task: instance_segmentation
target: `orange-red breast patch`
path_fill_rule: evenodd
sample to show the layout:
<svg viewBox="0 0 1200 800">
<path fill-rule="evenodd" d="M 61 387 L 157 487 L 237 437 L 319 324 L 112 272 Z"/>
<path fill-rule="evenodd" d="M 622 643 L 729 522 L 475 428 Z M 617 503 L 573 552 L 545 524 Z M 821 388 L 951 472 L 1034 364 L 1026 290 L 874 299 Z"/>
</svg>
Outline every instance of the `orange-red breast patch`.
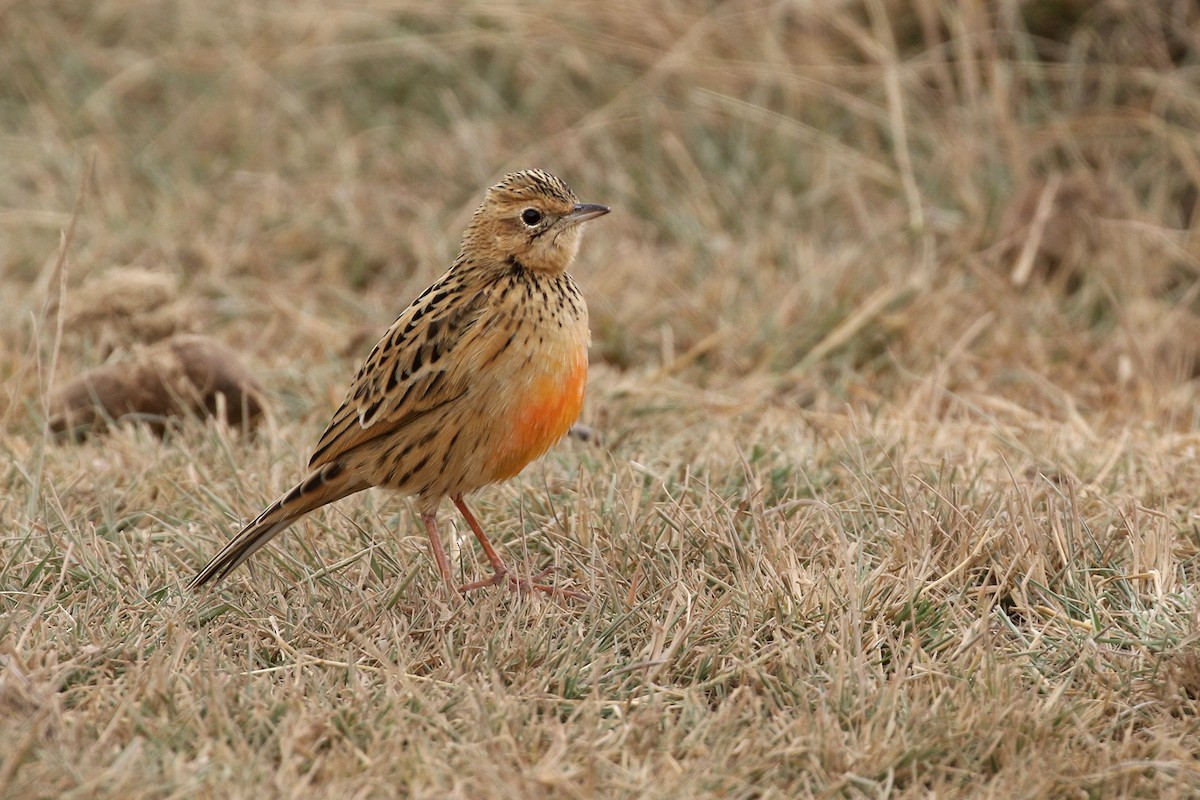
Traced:
<svg viewBox="0 0 1200 800">
<path fill-rule="evenodd" d="M 492 460 L 492 481 L 499 481 L 515 476 L 528 464 L 545 452 L 566 433 L 581 411 L 586 387 L 587 369 L 586 349 L 582 349 L 564 380 L 553 375 L 544 375 L 535 380 L 513 416 L 507 441 L 503 442 Z"/>
</svg>

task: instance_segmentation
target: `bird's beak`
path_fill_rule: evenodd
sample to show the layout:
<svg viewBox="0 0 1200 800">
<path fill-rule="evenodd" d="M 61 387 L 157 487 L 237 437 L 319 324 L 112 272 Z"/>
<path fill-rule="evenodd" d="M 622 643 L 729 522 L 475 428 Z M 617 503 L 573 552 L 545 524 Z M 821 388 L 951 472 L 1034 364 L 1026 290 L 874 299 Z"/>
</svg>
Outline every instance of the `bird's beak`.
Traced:
<svg viewBox="0 0 1200 800">
<path fill-rule="evenodd" d="M 601 216 L 610 212 L 611 208 L 598 204 L 585 203 L 581 204 L 576 204 L 570 212 L 560 220 L 568 226 L 572 226 Z"/>
</svg>

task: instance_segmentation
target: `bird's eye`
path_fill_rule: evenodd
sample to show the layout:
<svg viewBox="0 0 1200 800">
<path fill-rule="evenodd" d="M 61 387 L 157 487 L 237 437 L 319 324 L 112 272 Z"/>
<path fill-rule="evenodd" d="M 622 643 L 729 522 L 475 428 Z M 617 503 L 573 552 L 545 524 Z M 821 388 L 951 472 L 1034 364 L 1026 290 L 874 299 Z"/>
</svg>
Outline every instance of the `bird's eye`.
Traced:
<svg viewBox="0 0 1200 800">
<path fill-rule="evenodd" d="M 521 219 L 526 226 L 532 227 L 538 224 L 542 219 L 542 213 L 535 208 L 526 208 L 521 213 Z"/>
</svg>

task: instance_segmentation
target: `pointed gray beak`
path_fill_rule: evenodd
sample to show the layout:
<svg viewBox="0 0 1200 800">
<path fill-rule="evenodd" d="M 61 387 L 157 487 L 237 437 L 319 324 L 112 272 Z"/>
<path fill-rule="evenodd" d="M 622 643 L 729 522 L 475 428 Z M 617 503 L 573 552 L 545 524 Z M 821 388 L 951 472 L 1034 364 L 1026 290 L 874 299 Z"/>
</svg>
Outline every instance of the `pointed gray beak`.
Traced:
<svg viewBox="0 0 1200 800">
<path fill-rule="evenodd" d="M 564 216 L 561 221 L 565 223 L 569 226 L 584 222 L 601 216 L 610 212 L 611 208 L 598 204 L 584 203 L 575 205 L 570 213 Z"/>
</svg>

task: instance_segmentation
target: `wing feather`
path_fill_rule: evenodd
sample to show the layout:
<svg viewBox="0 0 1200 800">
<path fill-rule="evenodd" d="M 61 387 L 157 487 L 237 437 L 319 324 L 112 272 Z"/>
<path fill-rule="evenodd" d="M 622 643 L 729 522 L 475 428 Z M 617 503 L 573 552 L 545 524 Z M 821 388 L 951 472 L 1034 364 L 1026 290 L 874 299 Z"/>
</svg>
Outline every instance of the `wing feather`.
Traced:
<svg viewBox="0 0 1200 800">
<path fill-rule="evenodd" d="M 465 394 L 470 385 L 471 374 L 460 351 L 479 338 L 469 335 L 479 322 L 486 306 L 486 293 L 462 292 L 463 282 L 451 270 L 431 286 L 397 318 L 371 352 L 354 379 L 347 396 L 321 436 L 311 458 L 309 467 L 324 465 L 376 439 L 394 435 L 419 418 L 443 408 Z"/>
</svg>

